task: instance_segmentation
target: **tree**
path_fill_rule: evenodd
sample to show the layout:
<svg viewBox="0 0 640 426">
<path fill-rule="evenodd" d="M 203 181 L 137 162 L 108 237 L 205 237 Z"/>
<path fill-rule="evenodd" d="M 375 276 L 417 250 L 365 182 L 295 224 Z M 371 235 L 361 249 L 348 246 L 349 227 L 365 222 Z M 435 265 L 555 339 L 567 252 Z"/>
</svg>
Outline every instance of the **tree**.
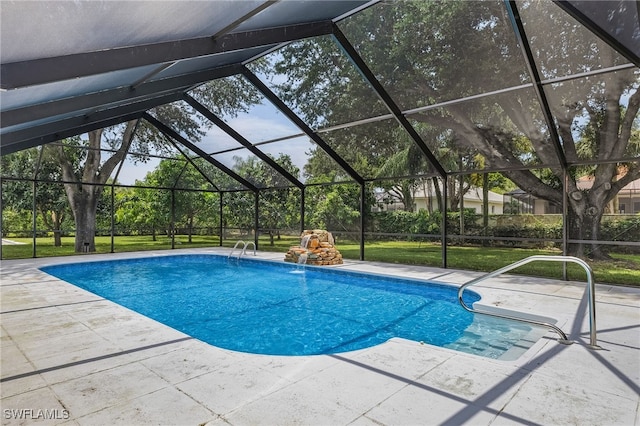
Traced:
<svg viewBox="0 0 640 426">
<path fill-rule="evenodd" d="M 65 183 L 64 187 L 75 222 L 75 252 L 82 252 L 85 246 L 91 251 L 95 251 L 96 217 L 98 203 L 105 184 L 118 164 L 123 160 L 133 139 L 133 135 L 137 122 L 132 121 L 125 124 L 121 136 L 122 140 L 108 139 L 109 145 L 120 145 L 115 152 L 103 164 L 101 146 L 103 134 L 120 132 L 118 128 L 97 130 L 89 133 L 85 149 L 78 149 L 83 143 L 78 140 L 66 140 L 57 146 L 57 160 L 62 169 L 62 177 L 65 182 L 79 182 L 77 183 Z M 79 164 L 84 160 L 84 165 Z"/>
<path fill-rule="evenodd" d="M 150 206 L 150 210 L 165 212 L 164 217 L 165 228 L 169 231 L 168 225 L 171 221 L 171 210 L 173 207 L 173 218 L 176 224 L 183 224 L 187 230 L 188 242 L 191 243 L 194 229 L 198 223 L 199 215 L 207 209 L 208 200 L 204 191 L 207 187 L 207 181 L 199 171 L 189 163 L 185 161 L 162 160 L 154 170 L 148 173 L 143 183 L 144 185 L 161 188 L 169 188 L 153 194 L 153 202 L 145 204 Z"/>
<path fill-rule="evenodd" d="M 95 251 L 96 211 L 101 192 L 108 180 L 133 146 L 136 160 L 144 162 L 151 151 L 168 152 L 172 150 L 161 133 L 147 122 L 135 120 L 117 126 L 92 131 L 83 139 L 66 140 L 56 149 L 56 160 L 61 166 L 63 180 L 70 183 L 65 183 L 64 187 L 75 222 L 75 252 L 81 252 L 87 244 L 89 251 Z M 234 114 L 259 100 L 256 89 L 238 77 L 213 81 L 197 88 L 190 94 L 217 113 L 224 112 Z M 173 128 L 192 142 L 198 142 L 210 123 L 198 121 L 193 115 L 190 107 L 182 101 L 155 108 L 151 113 L 162 122 L 171 124 Z"/>
<path fill-rule="evenodd" d="M 18 210 L 33 210 L 33 190 L 35 190 L 35 203 L 37 212 L 41 218 L 46 229 L 53 230 L 54 246 L 61 247 L 62 227 L 70 213 L 62 185 L 55 183 L 60 180 L 61 174 L 60 167 L 51 160 L 53 147 L 45 147 L 39 148 L 33 148 L 2 157 L 2 169 L 4 174 L 11 176 L 20 176 L 43 181 L 33 184 L 27 181 L 18 181 L 10 180 L 5 183 L 4 198 L 9 205 Z"/>
<path fill-rule="evenodd" d="M 405 136 L 405 147 L 392 155 L 377 169 L 376 178 L 385 178 L 393 176 L 416 175 L 426 172 L 428 168 L 428 163 L 416 144 L 410 142 Z M 420 179 L 413 179 L 406 179 L 382 180 L 380 185 L 392 199 L 396 199 L 402 203 L 405 211 L 415 211 L 416 207 L 414 197 L 415 190 L 420 185 Z M 401 134 L 397 136 L 401 139 L 404 135 Z"/>
<path fill-rule="evenodd" d="M 163 230 L 168 237 L 170 233 L 171 214 L 170 207 L 166 200 L 170 198 L 167 189 L 154 189 L 146 187 L 143 182 L 136 182 L 136 186 L 128 190 L 121 194 L 115 214 L 117 226 L 124 228 L 124 232 L 131 232 L 146 235 L 150 233 L 152 237 L 152 241 L 156 241 L 158 231 Z"/>
<path fill-rule="evenodd" d="M 240 235 L 249 235 L 252 229 L 254 229 L 255 211 L 255 194 L 251 192 L 243 191 L 235 192 L 225 193 L 223 197 L 223 224 L 225 229 L 238 229 Z"/>
<path fill-rule="evenodd" d="M 308 187 L 306 192 L 305 213 L 307 228 L 316 228 L 325 229 L 333 232 L 338 231 L 352 232 L 360 229 L 359 223 L 360 213 L 360 190 L 356 184 L 334 184 L 332 185 L 321 185 Z M 374 201 L 370 199 L 368 202 L 372 204 Z M 317 181 L 322 180 L 322 177 L 318 177 Z"/>
<path fill-rule="evenodd" d="M 442 163 L 448 162 L 444 153 L 463 162 L 479 154 L 488 168 L 504 170 L 503 174 L 528 193 L 558 204 L 563 201 L 563 169 L 532 87 L 519 87 L 531 81 L 522 52 L 517 42 L 503 2 L 408 2 L 380 3 L 340 23 L 342 30 L 401 109 L 412 111 L 407 117 L 420 133 L 431 150 Z M 640 97 L 637 68 L 628 68 L 594 77 L 559 82 L 546 92 L 556 119 L 563 149 L 570 160 L 584 150 L 585 143 L 592 147 L 587 151 L 600 162 L 592 168 L 594 184 L 590 190 L 580 190 L 576 184 L 577 170 L 573 170 L 568 184 L 569 208 L 567 220 L 570 238 L 574 240 L 598 239 L 600 222 L 605 206 L 624 185 L 640 177 L 640 162 L 617 163 L 617 159 L 638 157 L 640 149 L 632 136 L 637 128 Z M 594 40 L 593 35 L 570 19 L 551 2 L 518 2 L 542 77 L 550 79 L 627 62 L 604 43 Z M 327 79 L 325 67 L 332 67 L 326 60 L 316 62 L 293 60 L 294 66 L 303 68 L 292 71 L 291 78 L 281 86 L 308 116 L 321 104 L 323 117 L 335 117 L 353 107 L 352 102 L 332 103 L 334 93 L 357 93 L 351 74 L 341 71 L 344 78 Z M 381 152 L 386 159 L 399 150 L 392 140 L 378 146 L 372 138 L 331 138 L 332 147 L 350 161 L 371 152 Z M 433 104 L 487 92 L 494 94 L 457 102 L 449 102 L 441 108 L 422 108 Z M 586 248 L 580 243 L 570 245 L 570 254 L 583 256 Z M 296 53 L 285 53 L 279 67 L 284 72 Z M 302 86 L 323 88 L 303 97 L 299 93 Z M 321 49 L 326 41 L 311 40 L 307 44 Z M 327 54 L 314 56 L 331 59 L 335 49 L 327 48 Z M 534 167 L 547 168 L 553 178 L 536 171 Z M 595 246 L 590 253 L 596 257 L 604 254 Z M 381 166 L 369 157 L 368 165 L 374 168 Z M 474 170 L 463 165 L 450 170 Z M 299 99 L 311 106 L 306 109 Z M 299 84 L 302 74 L 307 80 Z M 506 94 L 499 90 L 511 88 Z"/>
<path fill-rule="evenodd" d="M 136 230 L 143 228 L 147 228 L 146 224 L 150 217 L 148 210 L 144 209 L 139 192 L 142 188 L 131 187 L 131 188 L 124 187 L 116 189 L 114 202 L 115 206 L 114 218 L 115 220 L 116 233 L 121 234 L 129 235 Z M 153 239 L 155 242 L 155 233 Z"/>
<path fill-rule="evenodd" d="M 274 237 L 280 238 L 280 230 L 292 226 L 295 219 L 299 224 L 299 193 L 291 188 L 277 188 L 290 184 L 274 169 L 264 162 L 259 160 L 255 157 L 251 157 L 244 159 L 240 157 L 234 157 L 235 164 L 233 168 L 237 173 L 248 178 L 259 187 L 267 189 L 259 191 L 259 227 L 262 233 L 266 232 L 270 237 L 270 246 L 274 246 Z M 293 163 L 290 156 L 281 153 L 273 160 L 295 177 L 299 177 L 300 171 Z"/>
</svg>

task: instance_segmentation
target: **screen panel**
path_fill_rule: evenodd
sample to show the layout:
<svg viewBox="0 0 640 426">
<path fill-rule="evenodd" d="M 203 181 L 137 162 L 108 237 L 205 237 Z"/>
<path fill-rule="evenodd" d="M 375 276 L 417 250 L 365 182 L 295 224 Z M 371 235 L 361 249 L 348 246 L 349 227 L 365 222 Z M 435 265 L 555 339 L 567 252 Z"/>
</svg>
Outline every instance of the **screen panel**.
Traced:
<svg viewBox="0 0 640 426">
<path fill-rule="evenodd" d="M 404 129 L 393 119 L 378 121 L 321 133 L 323 138 L 357 173 L 366 178 L 391 177 L 412 175 L 426 173 L 428 169 L 428 165 L 424 156 Z"/>
<path fill-rule="evenodd" d="M 518 90 L 450 104 L 439 108 L 421 110 L 408 116 L 411 122 L 443 167 L 449 172 L 508 168 L 531 167 L 538 164 L 557 165 L 561 162 L 549 137 L 549 132 L 532 88 L 526 88 Z"/>
<path fill-rule="evenodd" d="M 369 85 L 364 80 L 355 67 L 338 47 L 333 38 L 326 36 L 302 40 L 289 44 L 283 48 L 268 55 L 254 64 L 248 65 L 270 89 L 310 127 L 315 130 L 387 114 L 389 112 Z"/>
<path fill-rule="evenodd" d="M 610 160 L 636 157 L 640 156 L 640 145 L 634 135 L 640 125 L 636 98 L 640 96 L 637 92 L 640 85 L 640 71 L 637 67 L 630 69 L 607 73 L 549 84 L 543 86 L 553 114 L 569 160 L 578 161 Z M 606 131 L 607 126 L 618 127 L 618 132 Z"/>
<path fill-rule="evenodd" d="M 438 2 L 392 1 L 381 2 L 339 23 L 340 27 L 402 110 L 406 110 L 520 85 L 530 82 L 523 57 L 510 22 L 503 1 L 488 1 Z"/>
<path fill-rule="evenodd" d="M 233 151 L 212 155 L 212 157 L 229 168 L 248 181 L 260 188 L 284 187 L 293 186 L 286 178 L 254 154 L 247 149 Z"/>
<path fill-rule="evenodd" d="M 529 43 L 538 69 L 543 79 L 550 79 L 603 69 L 629 62 L 612 48 L 552 2 L 539 1 L 518 2 L 518 7 Z"/>
<path fill-rule="evenodd" d="M 568 3 L 570 3 L 602 29 L 636 55 L 640 58 L 640 12 L 637 1 L 629 1 L 591 0 L 587 1 L 581 0 L 569 0 Z"/>
</svg>

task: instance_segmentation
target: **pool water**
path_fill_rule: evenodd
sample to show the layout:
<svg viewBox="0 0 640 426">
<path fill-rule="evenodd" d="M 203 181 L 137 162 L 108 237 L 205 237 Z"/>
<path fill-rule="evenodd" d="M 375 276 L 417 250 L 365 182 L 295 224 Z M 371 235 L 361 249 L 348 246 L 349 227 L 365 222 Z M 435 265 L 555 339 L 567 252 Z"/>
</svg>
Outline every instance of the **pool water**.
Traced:
<svg viewBox="0 0 640 426">
<path fill-rule="evenodd" d="M 333 269 L 245 259 L 238 260 L 216 255 L 179 255 L 135 259 L 81 263 L 43 267 L 43 271 L 218 347 L 244 352 L 275 355 L 308 355 L 337 353 L 370 347 L 398 337 L 498 359 L 517 345 L 531 332 L 531 327 L 515 322 L 476 317 L 462 308 L 457 301 L 457 288 L 445 285 L 340 271 Z M 481 298 L 475 293 L 467 290 L 464 301 L 470 305 Z"/>
</svg>

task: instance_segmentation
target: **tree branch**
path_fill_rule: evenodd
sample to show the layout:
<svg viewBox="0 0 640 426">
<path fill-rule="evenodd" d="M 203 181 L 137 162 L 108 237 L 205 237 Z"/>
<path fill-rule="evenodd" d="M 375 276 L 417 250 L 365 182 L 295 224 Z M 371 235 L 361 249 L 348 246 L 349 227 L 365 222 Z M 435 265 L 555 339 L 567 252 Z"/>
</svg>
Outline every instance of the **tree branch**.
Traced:
<svg viewBox="0 0 640 426">
<path fill-rule="evenodd" d="M 57 159 L 60 164 L 62 171 L 63 176 L 63 180 L 67 182 L 74 182 L 78 180 L 73 170 L 73 166 L 71 162 L 67 156 L 64 150 L 64 146 L 61 144 L 56 146 L 51 146 L 52 153 Z"/>
<path fill-rule="evenodd" d="M 509 170 L 502 173 L 505 175 L 515 183 L 523 190 L 539 198 L 541 198 L 560 204 L 562 203 L 562 192 L 549 186 L 549 185 L 543 182 L 529 170 Z"/>
<path fill-rule="evenodd" d="M 611 201 L 618 193 L 625 186 L 630 183 L 637 179 L 640 179 L 640 163 L 631 163 L 628 167 L 625 175 L 621 178 L 615 182 L 611 183 L 611 189 L 607 198 L 607 202 Z"/>
<path fill-rule="evenodd" d="M 563 116 L 556 114 L 556 118 L 558 125 L 558 131 L 562 141 L 566 155 L 569 159 L 573 158 L 577 159 L 577 154 L 575 146 L 575 141 L 571 129 L 573 120 L 575 113 L 574 111 L 574 115 L 568 114 L 568 113 Z"/>
<path fill-rule="evenodd" d="M 97 176 L 98 176 L 101 159 L 100 145 L 103 131 L 103 129 L 99 129 L 88 133 L 89 140 L 88 145 L 87 154 L 83 171 L 82 182 L 95 182 Z"/>
<path fill-rule="evenodd" d="M 97 176 L 98 183 L 104 184 L 111 175 L 116 166 L 123 160 L 133 140 L 135 130 L 139 120 L 133 120 L 126 123 L 126 127 L 123 133 L 122 142 L 119 148 L 111 157 L 106 160 Z"/>
<path fill-rule="evenodd" d="M 619 145 L 624 146 L 624 149 L 620 148 L 621 152 L 617 152 L 618 156 L 623 156 L 631 138 L 631 132 L 633 128 L 633 124 L 637 117 L 638 112 L 640 108 L 640 89 L 638 89 L 629 99 L 628 105 L 623 119 L 620 126 L 620 133 L 618 137 L 618 141 L 627 141 L 627 143 L 619 143 Z"/>
</svg>

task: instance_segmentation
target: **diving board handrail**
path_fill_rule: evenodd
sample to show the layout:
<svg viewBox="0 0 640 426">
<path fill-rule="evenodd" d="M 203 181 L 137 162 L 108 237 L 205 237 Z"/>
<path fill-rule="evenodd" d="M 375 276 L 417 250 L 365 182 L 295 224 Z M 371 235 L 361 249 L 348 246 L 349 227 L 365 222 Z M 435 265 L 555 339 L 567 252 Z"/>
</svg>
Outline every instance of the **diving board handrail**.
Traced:
<svg viewBox="0 0 640 426">
<path fill-rule="evenodd" d="M 583 260 L 579 258 L 570 256 L 552 256 L 534 255 L 513 263 L 497 270 L 467 282 L 460 287 L 458 291 L 458 299 L 461 306 L 469 312 L 483 314 L 528 323 L 550 328 L 560 336 L 559 342 L 565 344 L 569 344 L 573 343 L 559 327 L 549 323 L 525 318 L 517 317 L 489 311 L 472 308 L 465 304 L 463 300 L 463 294 L 465 289 L 486 280 L 497 276 L 523 265 L 536 261 L 570 262 L 578 264 L 585 270 L 587 278 L 587 292 L 589 308 L 590 346 L 595 349 L 600 348 L 597 344 L 596 331 L 595 290 L 595 286 L 593 278 L 593 273 L 590 266 Z"/>
</svg>

